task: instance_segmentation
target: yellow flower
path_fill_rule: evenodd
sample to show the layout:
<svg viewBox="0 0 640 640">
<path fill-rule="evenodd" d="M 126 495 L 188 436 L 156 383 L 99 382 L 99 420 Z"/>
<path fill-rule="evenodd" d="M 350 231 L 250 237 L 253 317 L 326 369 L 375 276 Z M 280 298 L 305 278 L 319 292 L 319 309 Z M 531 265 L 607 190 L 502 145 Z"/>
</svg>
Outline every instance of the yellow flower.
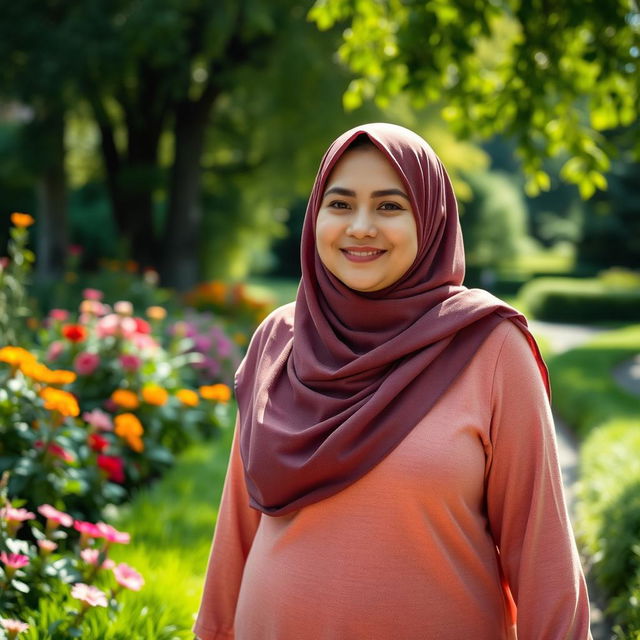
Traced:
<svg viewBox="0 0 640 640">
<path fill-rule="evenodd" d="M 35 356 L 22 347 L 8 346 L 4 347 L 0 348 L 0 361 L 7 363 L 13 366 L 19 366 L 24 362 L 28 362 L 35 361 Z"/>
<path fill-rule="evenodd" d="M 15 212 L 11 214 L 11 222 L 17 227 L 25 228 L 31 226 L 35 221 L 31 215 L 23 213 Z"/>
<path fill-rule="evenodd" d="M 57 412 L 64 416 L 71 416 L 75 417 L 79 415 L 80 411 L 76 398 L 71 393 L 50 387 L 45 387 L 40 391 L 40 395 L 44 401 L 44 407 L 49 410 Z"/>
<path fill-rule="evenodd" d="M 111 395 L 111 400 L 117 405 L 125 409 L 133 410 L 139 408 L 139 400 L 137 395 L 133 391 L 121 389 L 117 389 Z"/>
<path fill-rule="evenodd" d="M 192 390 L 188 389 L 181 389 L 176 392 L 176 396 L 184 406 L 194 407 L 199 404 L 199 398 L 196 392 Z"/>
<path fill-rule="evenodd" d="M 160 321 L 166 318 L 167 312 L 163 307 L 159 306 L 149 306 L 146 311 L 147 317 L 152 320 Z"/>
<path fill-rule="evenodd" d="M 146 384 L 142 390 L 142 397 L 146 403 L 157 406 L 163 406 L 168 400 L 168 392 L 160 386 L 153 384 Z"/>
<path fill-rule="evenodd" d="M 220 383 L 215 385 L 205 386 L 201 386 L 199 390 L 201 397 L 208 400 L 216 401 L 222 403 L 227 403 L 231 398 L 231 389 L 225 384 Z"/>
<path fill-rule="evenodd" d="M 136 452 L 140 452 L 144 450 L 144 444 L 141 437 L 144 432 L 143 427 L 138 418 L 134 415 L 130 413 L 123 413 L 115 417 L 114 422 L 114 430 L 117 435 L 125 440 L 130 447 Z"/>
</svg>

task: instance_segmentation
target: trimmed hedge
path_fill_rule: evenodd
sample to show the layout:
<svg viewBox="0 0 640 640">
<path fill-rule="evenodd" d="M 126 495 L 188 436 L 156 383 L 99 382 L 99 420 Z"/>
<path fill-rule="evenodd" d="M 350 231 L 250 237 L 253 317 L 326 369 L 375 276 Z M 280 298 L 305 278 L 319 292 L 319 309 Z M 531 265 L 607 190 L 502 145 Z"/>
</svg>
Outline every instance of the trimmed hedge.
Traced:
<svg viewBox="0 0 640 640">
<path fill-rule="evenodd" d="M 602 334 L 586 345 L 554 357 L 549 362 L 554 394 L 554 405 L 562 417 L 575 427 L 582 440 L 579 484 L 577 496 L 576 521 L 576 536 L 591 561 L 590 572 L 609 600 L 608 612 L 617 624 L 615 630 L 619 639 L 640 639 L 640 397 L 630 394 L 619 387 L 611 375 L 612 367 L 640 352 L 640 325 L 632 325 L 623 329 Z"/>
<path fill-rule="evenodd" d="M 562 322 L 604 322 L 611 321 L 634 322 L 640 320 L 640 286 L 622 286 L 613 284 L 606 278 L 587 279 L 571 278 L 537 278 L 523 286 L 519 293 L 521 303 L 535 319 Z"/>
</svg>

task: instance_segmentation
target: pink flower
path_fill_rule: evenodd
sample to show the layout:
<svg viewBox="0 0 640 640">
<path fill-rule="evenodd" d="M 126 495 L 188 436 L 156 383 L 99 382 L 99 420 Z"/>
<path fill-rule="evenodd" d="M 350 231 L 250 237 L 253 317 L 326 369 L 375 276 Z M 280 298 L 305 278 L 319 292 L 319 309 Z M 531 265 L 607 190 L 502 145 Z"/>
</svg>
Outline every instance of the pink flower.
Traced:
<svg viewBox="0 0 640 640">
<path fill-rule="evenodd" d="M 0 623 L 8 633 L 9 640 L 12 640 L 17 637 L 17 635 L 29 629 L 29 624 L 22 622 L 18 620 L 7 618 L 0 618 Z"/>
<path fill-rule="evenodd" d="M 96 328 L 97 337 L 103 338 L 116 335 L 118 332 L 120 324 L 120 319 L 118 315 L 114 314 L 108 314 L 99 319 Z"/>
<path fill-rule="evenodd" d="M 219 338 L 217 342 L 217 350 L 219 355 L 224 358 L 231 356 L 233 346 L 232 342 L 226 338 Z"/>
<path fill-rule="evenodd" d="M 4 257 L 0 257 L 0 271 L 7 268 L 10 263 L 10 259 L 6 256 L 2 256 Z"/>
<path fill-rule="evenodd" d="M 15 570 L 22 568 L 29 564 L 29 560 L 28 556 L 21 554 L 2 552 L 0 552 L 0 560 L 8 569 Z"/>
<path fill-rule="evenodd" d="M 96 524 L 84 521 L 80 521 L 76 520 L 73 525 L 76 530 L 80 532 L 83 538 L 100 538 L 104 536 Z"/>
<path fill-rule="evenodd" d="M 88 606 L 96 606 L 107 607 L 107 598 L 105 593 L 96 587 L 88 585 L 84 583 L 77 583 L 72 586 L 71 593 L 72 597 L 81 601 Z"/>
<path fill-rule="evenodd" d="M 96 526 L 100 532 L 100 537 L 103 537 L 109 543 L 113 543 L 128 544 L 130 541 L 130 534 L 118 531 L 112 526 L 102 522 L 98 522 Z"/>
<path fill-rule="evenodd" d="M 54 542 L 48 539 L 38 540 L 37 543 L 41 551 L 43 556 L 48 555 L 55 550 L 59 546 Z"/>
<path fill-rule="evenodd" d="M 113 425 L 111 417 L 107 413 L 102 411 L 99 409 L 95 409 L 90 412 L 84 412 L 81 417 L 89 424 L 96 429 L 104 431 L 113 431 Z"/>
<path fill-rule="evenodd" d="M 103 296 L 103 292 L 99 290 L 91 288 L 85 288 L 82 293 L 84 299 L 98 301 L 102 300 Z"/>
<path fill-rule="evenodd" d="M 141 365 L 141 359 L 137 356 L 130 354 L 122 354 L 119 358 L 120 363 L 122 367 L 125 371 L 132 372 L 137 372 Z"/>
<path fill-rule="evenodd" d="M 127 301 L 119 301 L 114 304 L 114 311 L 118 314 L 124 316 L 131 316 L 133 313 L 133 306 L 131 302 Z"/>
<path fill-rule="evenodd" d="M 97 566 L 98 564 L 101 552 L 97 549 L 88 548 L 81 550 L 80 555 L 83 561 L 88 564 L 93 566 Z M 107 569 L 113 569 L 115 566 L 115 562 L 109 558 L 105 558 L 102 563 L 100 568 Z"/>
<path fill-rule="evenodd" d="M 134 319 L 130 317 L 122 317 L 120 320 L 120 331 L 122 336 L 129 339 L 138 333 L 137 330 L 137 325 Z"/>
<path fill-rule="evenodd" d="M 52 309 L 49 313 L 49 319 L 54 321 L 65 322 L 69 319 L 69 311 L 62 309 Z"/>
<path fill-rule="evenodd" d="M 136 333 L 131 337 L 131 341 L 136 348 L 140 350 L 146 350 L 144 349 L 153 350 L 158 347 L 158 343 L 149 335 Z"/>
<path fill-rule="evenodd" d="M 4 519 L 7 523 L 8 533 L 9 537 L 14 537 L 19 529 L 23 522 L 35 518 L 35 514 L 22 508 L 17 509 L 10 506 L 0 508 L 0 518 Z"/>
<path fill-rule="evenodd" d="M 135 569 L 124 563 L 119 563 L 113 570 L 113 572 L 117 582 L 123 587 L 133 591 L 139 591 L 144 584 L 144 578 Z"/>
<path fill-rule="evenodd" d="M 84 249 L 81 245 L 73 244 L 68 246 L 68 250 L 69 254 L 73 256 L 77 256 L 82 255 L 83 251 L 84 253 Z"/>
<path fill-rule="evenodd" d="M 100 364 L 100 358 L 97 354 L 86 352 L 81 352 L 76 357 L 74 361 L 74 367 L 77 373 L 81 375 L 89 375 L 93 374 Z"/>
<path fill-rule="evenodd" d="M 21 508 L 14 508 L 10 506 L 6 507 L 0 508 L 0 518 L 7 520 L 9 522 L 23 522 L 35 518 L 35 514 L 25 509 Z"/>
<path fill-rule="evenodd" d="M 64 352 L 65 346 L 61 341 L 53 341 L 48 348 L 46 357 L 48 361 L 52 362 L 58 359 L 63 352 Z"/>
<path fill-rule="evenodd" d="M 38 512 L 46 518 L 47 518 L 47 528 L 51 530 L 60 525 L 67 527 L 73 526 L 73 518 L 68 514 L 58 510 L 48 504 L 44 504 L 37 508 Z"/>
</svg>

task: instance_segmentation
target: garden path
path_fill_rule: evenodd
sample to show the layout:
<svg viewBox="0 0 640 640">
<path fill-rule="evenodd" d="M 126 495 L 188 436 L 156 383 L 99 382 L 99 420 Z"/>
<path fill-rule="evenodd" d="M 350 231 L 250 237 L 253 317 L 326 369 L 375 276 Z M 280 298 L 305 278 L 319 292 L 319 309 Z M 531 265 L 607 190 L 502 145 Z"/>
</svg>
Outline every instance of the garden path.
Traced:
<svg viewBox="0 0 640 640">
<path fill-rule="evenodd" d="M 575 502 L 575 491 L 578 474 L 579 454 L 578 443 L 572 431 L 558 415 L 554 414 L 560 464 L 562 472 L 565 494 L 570 513 L 573 517 Z M 530 326 L 535 335 L 544 336 L 549 342 L 553 353 L 557 354 L 581 345 L 605 329 L 587 326 L 563 324 L 537 321 L 531 321 Z M 591 602 L 591 628 L 594 640 L 608 640 L 613 637 L 610 627 L 603 613 L 602 609 L 604 602 L 594 584 L 590 582 L 589 587 Z M 629 362 L 624 364 L 616 376 L 618 381 L 629 378 L 631 366 Z M 639 378 L 640 376 L 640 360 L 637 364 Z M 640 378 L 637 382 L 640 387 Z"/>
</svg>

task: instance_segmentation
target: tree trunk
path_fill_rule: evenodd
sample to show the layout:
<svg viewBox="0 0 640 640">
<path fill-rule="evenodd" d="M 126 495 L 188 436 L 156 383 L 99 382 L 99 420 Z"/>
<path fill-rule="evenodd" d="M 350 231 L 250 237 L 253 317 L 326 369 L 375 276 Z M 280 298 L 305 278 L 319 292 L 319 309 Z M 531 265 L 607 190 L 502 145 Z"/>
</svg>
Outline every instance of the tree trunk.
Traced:
<svg viewBox="0 0 640 640">
<path fill-rule="evenodd" d="M 213 91 L 202 95 L 198 102 L 182 101 L 175 110 L 175 155 L 171 175 L 169 201 L 163 246 L 163 259 L 161 273 L 163 283 L 180 291 L 186 290 L 198 282 L 200 274 L 198 255 L 199 239 L 202 224 L 201 193 L 201 168 L 200 164 L 207 125 L 215 97 Z"/>
<path fill-rule="evenodd" d="M 42 280 L 53 280 L 58 278 L 64 269 L 68 243 L 67 202 L 67 189 L 64 162 L 65 158 L 64 143 L 64 114 L 61 110 L 47 114 L 38 125 L 38 130 L 42 132 L 41 144 L 43 149 L 41 172 L 36 188 L 38 231 L 36 242 L 37 264 L 37 277 Z"/>
</svg>

